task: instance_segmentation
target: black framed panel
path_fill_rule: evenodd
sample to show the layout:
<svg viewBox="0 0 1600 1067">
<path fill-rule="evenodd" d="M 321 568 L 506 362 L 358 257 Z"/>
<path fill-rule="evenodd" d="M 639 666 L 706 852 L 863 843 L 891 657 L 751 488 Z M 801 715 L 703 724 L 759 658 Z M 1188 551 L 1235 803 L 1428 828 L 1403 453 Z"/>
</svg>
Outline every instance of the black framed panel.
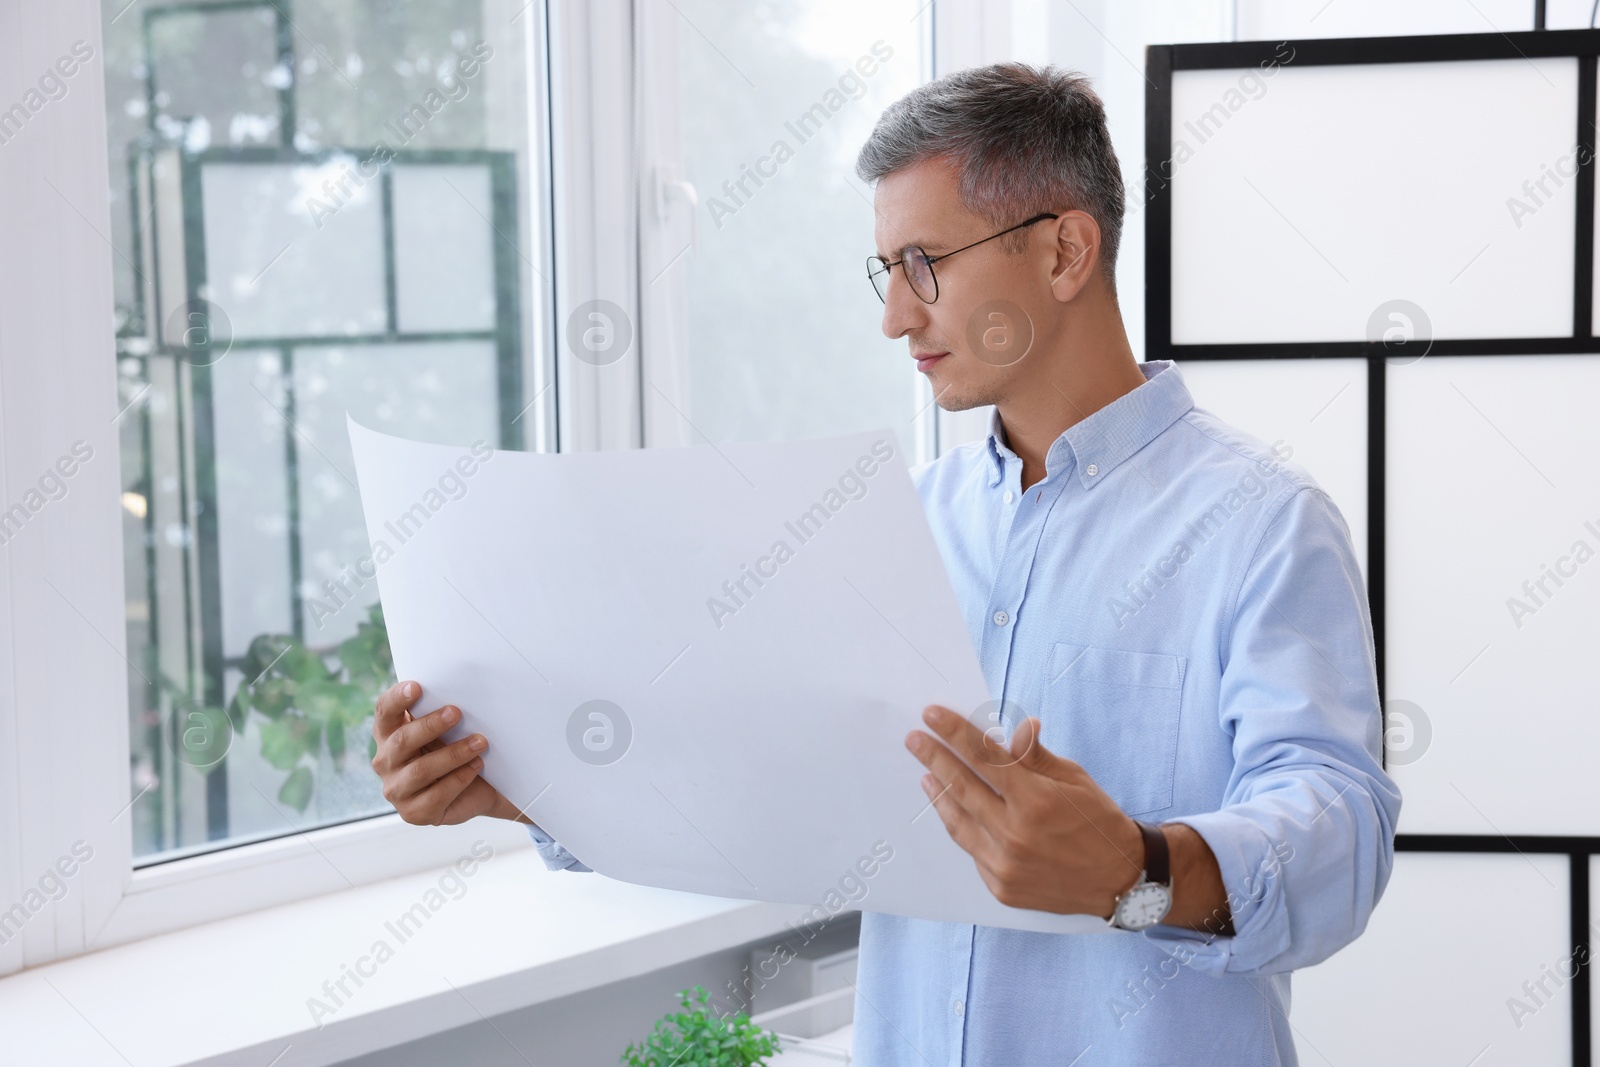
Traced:
<svg viewBox="0 0 1600 1067">
<path fill-rule="evenodd" d="M 1411 359 L 1427 354 L 1451 355 L 1600 353 L 1600 337 L 1593 336 L 1596 65 L 1600 52 L 1600 30 L 1570 30 L 1418 37 L 1331 39 L 1284 42 L 1233 42 L 1149 47 L 1147 55 L 1146 140 L 1146 358 L 1241 359 L 1270 357 L 1359 357 Z M 1181 71 L 1258 68 L 1283 61 L 1284 48 L 1292 49 L 1294 68 L 1374 64 L 1572 58 L 1578 61 L 1575 144 L 1576 149 L 1573 305 L 1573 329 L 1568 333 L 1537 337 L 1469 338 L 1435 337 L 1425 340 L 1275 342 L 1268 344 L 1173 344 L 1172 183 L 1176 166 L 1172 138 L 1174 74 Z"/>
<path fill-rule="evenodd" d="M 1378 1067 L 1446 1064 L 1500 1067 L 1570 1063 L 1572 1021 L 1569 971 L 1562 969 L 1570 933 L 1568 919 L 1573 894 L 1571 857 L 1561 852 L 1465 851 L 1448 848 L 1399 850 L 1383 905 L 1374 912 L 1363 936 L 1325 962 L 1294 973 L 1291 1022 L 1302 1064 Z M 1507 1007 L 1508 997 L 1516 1003 L 1518 1027 Z"/>
<path fill-rule="evenodd" d="M 1600 30 L 1542 31 L 1529 32 L 1152 46 L 1147 52 L 1146 133 L 1146 358 L 1188 361 L 1357 358 L 1367 361 L 1367 568 L 1380 693 L 1387 700 L 1386 564 L 1388 375 L 1426 356 L 1554 356 L 1600 354 L 1600 337 L 1596 337 L 1595 172 L 1597 66 L 1600 62 Z M 1561 58 L 1576 60 L 1574 204 L 1571 238 L 1571 328 L 1548 336 L 1338 340 L 1194 344 L 1174 342 L 1174 182 L 1181 178 L 1174 150 L 1174 77 L 1184 71 L 1244 70 L 1281 60 L 1285 45 L 1293 49 L 1293 68 Z M 1592 1055 L 1591 1010 L 1592 981 L 1588 965 L 1591 856 L 1600 855 L 1600 836 L 1401 834 L 1395 839 L 1398 852 L 1563 854 L 1568 857 L 1570 899 L 1569 930 L 1576 970 L 1564 995 L 1570 997 L 1573 1063 L 1588 1065 Z M 1421 181 L 1439 183 L 1442 168 L 1400 150 Z M 1543 25 L 1542 3 L 1534 25 Z"/>
</svg>

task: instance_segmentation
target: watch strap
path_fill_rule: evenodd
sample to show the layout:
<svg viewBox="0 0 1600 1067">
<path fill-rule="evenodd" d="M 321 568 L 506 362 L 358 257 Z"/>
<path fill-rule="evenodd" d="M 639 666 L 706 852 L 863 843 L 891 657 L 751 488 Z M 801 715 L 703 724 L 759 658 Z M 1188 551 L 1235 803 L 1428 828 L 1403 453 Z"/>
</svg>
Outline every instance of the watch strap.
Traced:
<svg viewBox="0 0 1600 1067">
<path fill-rule="evenodd" d="M 1144 840 L 1145 856 L 1145 880 L 1170 887 L 1170 863 L 1168 845 L 1164 835 L 1159 827 L 1135 820 Z"/>
</svg>

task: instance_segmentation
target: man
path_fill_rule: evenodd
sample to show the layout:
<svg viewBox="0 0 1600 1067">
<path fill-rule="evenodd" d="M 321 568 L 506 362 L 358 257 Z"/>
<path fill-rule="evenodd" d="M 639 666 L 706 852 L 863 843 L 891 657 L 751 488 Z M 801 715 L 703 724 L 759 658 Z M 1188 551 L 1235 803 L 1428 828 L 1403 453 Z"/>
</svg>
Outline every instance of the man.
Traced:
<svg viewBox="0 0 1600 1067">
<path fill-rule="evenodd" d="M 1289 972 L 1323 960 L 1360 934 L 1389 879 L 1400 794 L 1379 763 L 1381 719 L 1368 606 L 1345 520 L 1307 472 L 1194 404 L 1175 365 L 1135 361 L 1120 316 L 1113 276 L 1125 199 L 1100 100 L 1078 74 L 1004 64 L 958 72 L 917 89 L 885 112 L 859 156 L 858 174 L 875 185 L 876 246 L 868 273 L 884 304 L 883 332 L 903 338 L 945 410 L 994 405 L 989 434 L 913 472 L 1010 740 L 999 747 L 954 711 L 930 707 L 906 746 L 928 769 L 923 789 L 998 899 L 1013 906 L 1106 917 L 1108 934 L 1055 935 L 864 914 L 855 1019 L 856 1058 L 865 1065 L 1294 1064 Z M 375 722 L 385 794 L 410 822 L 456 822 L 480 813 L 518 819 L 516 808 L 476 776 L 481 737 L 437 747 L 454 714 L 409 721 L 417 689 L 398 686 L 380 701 Z M 550 867 L 587 868 L 531 824 L 530 831 Z"/>
</svg>

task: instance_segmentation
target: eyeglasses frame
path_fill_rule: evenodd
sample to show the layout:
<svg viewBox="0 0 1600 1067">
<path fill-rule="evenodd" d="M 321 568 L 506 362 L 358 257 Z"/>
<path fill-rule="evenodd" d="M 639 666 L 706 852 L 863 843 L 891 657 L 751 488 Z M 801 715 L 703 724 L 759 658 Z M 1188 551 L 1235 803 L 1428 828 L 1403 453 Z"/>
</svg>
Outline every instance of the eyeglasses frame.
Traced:
<svg viewBox="0 0 1600 1067">
<path fill-rule="evenodd" d="M 874 255 L 867 257 L 867 273 L 874 292 L 880 296 L 880 301 L 886 304 L 886 293 L 880 293 L 874 280 L 876 273 L 872 265 L 880 264 L 885 273 L 895 266 L 902 266 L 902 274 L 906 273 L 903 265 L 908 250 L 916 250 L 928 264 L 933 283 L 934 293 L 932 300 L 924 299 L 923 303 L 930 304 L 937 302 L 939 294 L 938 274 L 932 269 L 935 263 L 961 252 L 1047 219 L 1057 219 L 1061 215 L 1045 211 L 1023 222 L 957 249 L 930 258 L 919 246 L 907 245 L 901 251 L 901 259 L 891 262 Z M 921 294 L 906 274 L 908 286 L 922 300 Z"/>
</svg>

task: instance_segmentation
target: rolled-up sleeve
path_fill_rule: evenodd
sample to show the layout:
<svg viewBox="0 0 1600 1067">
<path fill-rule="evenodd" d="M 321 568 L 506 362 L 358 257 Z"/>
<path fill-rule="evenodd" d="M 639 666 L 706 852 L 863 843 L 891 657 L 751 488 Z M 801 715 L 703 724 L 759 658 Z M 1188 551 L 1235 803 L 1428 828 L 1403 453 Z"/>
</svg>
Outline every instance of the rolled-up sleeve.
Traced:
<svg viewBox="0 0 1600 1067">
<path fill-rule="evenodd" d="M 1195 829 L 1216 855 L 1235 931 L 1228 937 L 1157 925 L 1144 934 L 1202 973 L 1279 973 L 1320 963 L 1361 934 L 1390 877 L 1401 795 L 1381 764 L 1382 722 L 1367 596 L 1343 517 L 1322 489 L 1308 484 L 1290 495 L 1267 524 L 1239 583 L 1230 620 L 1221 630 L 1222 671 L 1218 707 L 1221 726 L 1231 737 L 1235 764 L 1221 809 L 1174 819 Z"/>
<path fill-rule="evenodd" d="M 587 867 L 563 846 L 537 826 L 529 824 L 528 832 L 536 850 L 550 870 L 568 870 L 580 872 L 591 872 L 591 868 Z"/>
</svg>

